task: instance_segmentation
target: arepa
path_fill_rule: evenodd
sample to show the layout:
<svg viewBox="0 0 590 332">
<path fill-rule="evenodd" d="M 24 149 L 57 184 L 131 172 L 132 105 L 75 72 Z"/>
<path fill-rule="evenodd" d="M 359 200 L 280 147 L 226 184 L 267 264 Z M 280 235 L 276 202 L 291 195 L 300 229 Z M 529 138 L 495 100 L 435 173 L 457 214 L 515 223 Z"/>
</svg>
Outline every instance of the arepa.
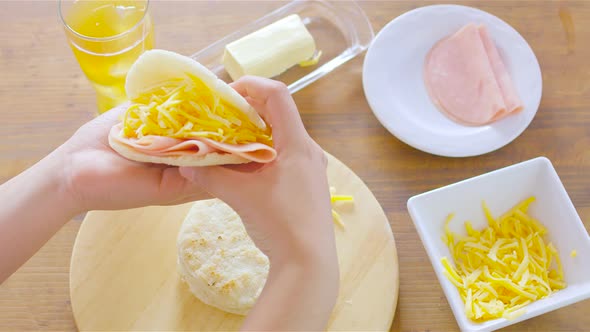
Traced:
<svg viewBox="0 0 590 332">
<path fill-rule="evenodd" d="M 190 210 L 180 229 L 177 240 L 178 260 L 178 268 L 182 279 L 189 287 L 191 292 L 204 303 L 228 312 L 244 316 L 255 303 L 265 284 L 269 269 L 269 260 L 255 245 L 248 235 L 238 214 L 226 204 L 217 199 L 196 201 Z"/>
<path fill-rule="evenodd" d="M 277 154 L 273 147 L 271 129 L 241 95 L 201 64 L 189 57 L 165 50 L 150 50 L 141 55 L 129 70 L 126 80 L 126 92 L 131 102 L 121 122 L 113 126 L 109 134 L 109 144 L 117 153 L 130 160 L 179 166 L 204 166 L 253 162 L 267 163 L 273 161 Z"/>
</svg>

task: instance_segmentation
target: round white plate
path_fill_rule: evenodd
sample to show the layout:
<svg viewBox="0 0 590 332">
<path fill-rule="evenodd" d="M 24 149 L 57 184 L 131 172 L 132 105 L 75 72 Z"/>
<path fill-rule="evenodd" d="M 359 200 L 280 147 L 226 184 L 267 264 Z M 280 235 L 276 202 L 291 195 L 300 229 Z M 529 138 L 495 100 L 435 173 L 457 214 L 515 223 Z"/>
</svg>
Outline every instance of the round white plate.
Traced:
<svg viewBox="0 0 590 332">
<path fill-rule="evenodd" d="M 420 150 L 437 155 L 452 157 L 463 157 L 479 155 L 501 148 L 519 136 L 527 127 L 535 115 L 540 103 L 542 92 L 542 79 L 540 67 L 534 53 L 523 37 L 504 21 L 486 12 L 473 8 L 455 5 L 435 5 L 415 9 L 398 17 L 386 25 L 378 34 L 369 49 L 364 61 L 363 72 L 363 84 L 366 97 L 375 115 L 385 128 L 402 141 Z M 512 114 L 499 121 L 483 126 L 465 126 L 452 121 L 440 112 L 432 102 L 426 90 L 423 80 L 423 66 L 426 55 L 437 41 L 454 33 L 468 23 L 485 24 L 495 42 L 524 105 L 524 110 L 516 114 Z"/>
</svg>

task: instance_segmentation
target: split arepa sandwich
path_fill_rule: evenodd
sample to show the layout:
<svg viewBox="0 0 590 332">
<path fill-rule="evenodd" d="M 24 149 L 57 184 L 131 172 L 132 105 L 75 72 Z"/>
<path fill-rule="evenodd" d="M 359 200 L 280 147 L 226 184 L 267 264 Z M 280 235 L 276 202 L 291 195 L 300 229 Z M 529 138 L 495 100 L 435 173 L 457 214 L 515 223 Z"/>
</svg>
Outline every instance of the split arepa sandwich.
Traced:
<svg viewBox="0 0 590 332">
<path fill-rule="evenodd" d="M 252 162 L 267 163 L 275 159 L 276 153 L 273 147 L 271 129 L 241 95 L 203 66 L 193 59 L 172 52 L 161 50 L 150 50 L 141 55 L 128 72 L 125 86 L 127 95 L 131 102 L 121 122 L 113 126 L 109 134 L 109 144 L 118 153 L 130 160 L 181 166 L 203 166 Z"/>
</svg>

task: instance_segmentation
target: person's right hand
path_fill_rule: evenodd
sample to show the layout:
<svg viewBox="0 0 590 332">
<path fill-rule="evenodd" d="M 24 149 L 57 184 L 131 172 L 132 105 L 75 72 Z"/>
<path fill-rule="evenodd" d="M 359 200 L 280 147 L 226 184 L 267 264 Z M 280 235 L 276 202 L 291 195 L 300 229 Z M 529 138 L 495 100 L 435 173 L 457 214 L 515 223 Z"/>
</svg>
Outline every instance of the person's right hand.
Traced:
<svg viewBox="0 0 590 332">
<path fill-rule="evenodd" d="M 295 254 L 310 255 L 309 251 L 315 249 L 318 243 L 327 246 L 333 243 L 333 228 L 331 212 L 329 187 L 326 174 L 327 159 L 322 149 L 310 138 L 303 125 L 296 106 L 285 85 L 279 82 L 255 77 L 246 77 L 239 80 L 232 85 L 260 114 L 272 127 L 274 144 L 277 151 L 277 159 L 268 164 L 254 164 L 190 168 L 185 167 L 180 169 L 181 174 L 201 187 L 231 206 L 240 216 L 254 242 L 271 260 L 287 256 L 291 259 L 296 259 Z"/>
<path fill-rule="evenodd" d="M 274 145 L 277 151 L 277 158 L 272 163 L 261 165 L 254 164 L 192 168 L 182 167 L 179 173 L 231 206 L 241 217 L 249 234 L 257 246 L 269 257 L 271 268 L 265 288 L 259 300 L 246 321 L 244 328 L 290 330 L 297 329 L 316 330 L 324 328 L 338 293 L 338 266 L 330 201 L 329 186 L 326 173 L 327 159 L 323 151 L 310 137 L 304 127 L 295 104 L 284 84 L 276 81 L 255 77 L 243 77 L 232 85 L 259 113 L 272 127 Z M 289 312 L 277 312 L 280 307 L 286 308 Z M 288 290 L 293 288 L 293 295 Z M 283 296 L 290 296 L 288 301 Z"/>
</svg>

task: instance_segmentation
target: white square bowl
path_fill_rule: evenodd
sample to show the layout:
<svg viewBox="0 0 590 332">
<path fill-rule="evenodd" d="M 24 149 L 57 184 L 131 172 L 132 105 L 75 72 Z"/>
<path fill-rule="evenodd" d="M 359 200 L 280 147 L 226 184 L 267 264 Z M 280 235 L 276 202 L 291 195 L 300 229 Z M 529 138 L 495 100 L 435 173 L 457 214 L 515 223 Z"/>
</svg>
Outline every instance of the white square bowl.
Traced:
<svg viewBox="0 0 590 332">
<path fill-rule="evenodd" d="M 542 314 L 582 300 L 590 298 L 590 238 L 553 166 L 547 158 L 539 157 L 409 198 L 407 205 L 409 212 L 460 328 L 463 331 L 492 331 Z M 567 287 L 543 299 L 535 301 L 525 308 L 526 313 L 513 320 L 497 319 L 481 323 L 476 323 L 468 319 L 464 312 L 464 305 L 457 288 L 445 277 L 440 259 L 445 256 L 451 258 L 450 252 L 441 238 L 444 233 L 444 221 L 451 212 L 456 214 L 450 225 L 451 230 L 456 233 L 465 235 L 464 222 L 468 220 L 472 222 L 474 229 L 482 229 L 488 226 L 482 208 L 483 199 L 495 217 L 507 211 L 517 203 L 531 196 L 535 196 L 537 200 L 530 205 L 529 213 L 540 221 L 548 230 L 548 239 L 557 249 L 563 265 L 565 279 Z M 577 257 L 571 257 L 572 249 L 577 251 Z"/>
</svg>

